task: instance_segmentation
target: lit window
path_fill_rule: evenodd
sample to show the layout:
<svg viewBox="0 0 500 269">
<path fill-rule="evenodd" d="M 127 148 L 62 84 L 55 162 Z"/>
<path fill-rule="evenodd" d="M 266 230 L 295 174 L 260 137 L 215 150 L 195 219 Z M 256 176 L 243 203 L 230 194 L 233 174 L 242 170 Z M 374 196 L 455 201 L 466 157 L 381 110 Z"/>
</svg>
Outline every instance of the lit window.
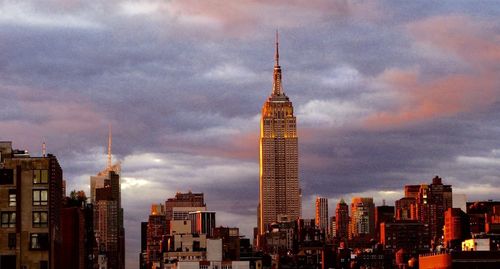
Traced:
<svg viewBox="0 0 500 269">
<path fill-rule="evenodd" d="M 1 215 L 1 227 L 4 228 L 11 228 L 15 227 L 16 223 L 16 213 L 14 212 L 2 212 Z"/>
<path fill-rule="evenodd" d="M 33 170 L 33 183 L 36 184 L 44 184 L 48 183 L 48 170 L 43 170 L 35 169 L 37 170 Z"/>
<path fill-rule="evenodd" d="M 48 213 L 46 212 L 33 212 L 33 223 L 32 223 L 34 228 L 43 227 L 47 227 L 48 225 Z"/>
<path fill-rule="evenodd" d="M 48 248 L 49 243 L 48 238 L 48 234 L 46 233 L 34 233 L 30 235 L 30 249 L 35 250 L 47 250 Z"/>
<path fill-rule="evenodd" d="M 33 205 L 36 206 L 36 205 L 41 206 L 39 205 L 43 206 L 48 204 L 48 190 L 33 190 Z"/>
<path fill-rule="evenodd" d="M 16 190 L 14 189 L 9 189 L 9 206 L 11 207 L 15 207 L 16 205 Z"/>
</svg>

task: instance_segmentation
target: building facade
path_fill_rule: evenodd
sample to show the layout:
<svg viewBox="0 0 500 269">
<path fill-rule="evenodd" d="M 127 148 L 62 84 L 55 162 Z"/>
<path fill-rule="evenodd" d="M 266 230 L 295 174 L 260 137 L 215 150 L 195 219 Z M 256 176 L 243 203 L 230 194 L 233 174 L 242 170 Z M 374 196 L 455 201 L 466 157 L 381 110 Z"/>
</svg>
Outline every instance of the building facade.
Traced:
<svg viewBox="0 0 500 269">
<path fill-rule="evenodd" d="M 328 232 L 328 199 L 323 197 L 318 197 L 316 198 L 315 209 L 316 213 L 315 218 L 315 222 L 317 227 L 325 233 L 325 236 Z"/>
<path fill-rule="evenodd" d="M 373 202 L 373 198 L 369 197 L 353 197 L 351 205 L 351 222 L 350 237 L 354 238 L 362 236 L 366 236 L 370 237 L 375 235 L 375 207 Z"/>
<path fill-rule="evenodd" d="M 50 154 L 42 157 L 31 157 L 26 150 L 12 150 L 12 142 L 0 142 L 0 268 L 18 269 L 25 268 L 35 268 L 46 269 L 61 268 L 58 257 L 62 252 L 61 218 L 62 196 L 62 170 L 56 157 Z"/>
<path fill-rule="evenodd" d="M 349 232 L 349 210 L 348 206 L 343 199 L 341 199 L 336 208 L 336 237 L 341 240 L 345 240 L 348 238 Z"/>
<path fill-rule="evenodd" d="M 258 230 L 260 235 L 264 234 L 270 224 L 284 217 L 288 219 L 294 220 L 300 217 L 300 198 L 298 164 L 298 140 L 296 122 L 292 103 L 283 91 L 281 68 L 279 64 L 278 39 L 276 39 L 276 48 L 273 85 L 272 93 L 264 104 L 262 109 L 260 143 L 260 173 L 259 196 L 258 219 Z"/>
<path fill-rule="evenodd" d="M 188 218 L 191 222 L 191 232 L 194 234 L 205 234 L 208 236 L 207 237 L 211 238 L 213 234 L 213 230 L 216 226 L 216 212 L 210 211 L 197 211 L 195 212 L 190 212 Z"/>
</svg>

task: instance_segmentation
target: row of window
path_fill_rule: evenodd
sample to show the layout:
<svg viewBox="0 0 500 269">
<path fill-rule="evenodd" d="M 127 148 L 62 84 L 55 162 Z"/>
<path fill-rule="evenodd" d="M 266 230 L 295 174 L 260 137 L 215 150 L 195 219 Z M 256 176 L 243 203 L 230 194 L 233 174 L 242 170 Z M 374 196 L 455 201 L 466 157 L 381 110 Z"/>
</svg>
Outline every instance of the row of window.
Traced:
<svg viewBox="0 0 500 269">
<path fill-rule="evenodd" d="M 34 169 L 33 172 L 32 180 L 33 184 L 47 184 L 48 182 L 48 170 L 44 169 Z M 14 176 L 13 169 L 0 169 L 0 185 L 9 185 L 14 184 Z"/>
<path fill-rule="evenodd" d="M 33 190 L 33 196 L 32 205 L 37 206 L 46 206 L 48 203 L 48 190 L 44 189 L 36 189 L 38 190 Z M 11 207 L 15 207 L 17 203 L 16 193 L 16 189 L 9 189 L 8 200 L 8 205 Z"/>
<path fill-rule="evenodd" d="M 48 213 L 45 211 L 37 211 L 32 213 L 32 226 L 35 228 L 48 227 Z M 0 217 L 0 227 L 5 228 L 14 228 L 16 224 L 16 212 L 1 212 Z"/>
<path fill-rule="evenodd" d="M 32 250 L 48 250 L 49 248 L 49 238 L 48 233 L 31 233 L 30 236 L 30 243 L 29 248 Z M 16 233 L 9 233 L 8 236 L 8 248 L 11 249 L 15 249 L 16 247 L 17 240 L 16 239 Z"/>
</svg>

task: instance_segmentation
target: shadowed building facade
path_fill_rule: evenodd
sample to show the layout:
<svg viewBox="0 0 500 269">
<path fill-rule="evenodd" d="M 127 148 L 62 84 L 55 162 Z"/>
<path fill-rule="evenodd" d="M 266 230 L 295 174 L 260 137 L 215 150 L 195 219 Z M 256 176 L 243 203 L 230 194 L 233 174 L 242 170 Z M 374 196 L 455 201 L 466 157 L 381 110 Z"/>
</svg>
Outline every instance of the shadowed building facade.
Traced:
<svg viewBox="0 0 500 269">
<path fill-rule="evenodd" d="M 61 224 L 62 190 L 62 170 L 56 157 L 50 154 L 39 157 L 31 157 L 27 151 L 12 149 L 12 141 L 0 141 L 0 268 L 16 269 L 29 268 L 52 269 L 62 268 L 59 257 L 64 251 L 61 247 L 62 243 Z"/>
<path fill-rule="evenodd" d="M 278 38 L 276 38 L 276 48 L 274 72 L 274 79 L 272 93 L 264 104 L 262 109 L 260 143 L 260 176 L 258 218 L 258 230 L 260 235 L 264 234 L 268 226 L 272 223 L 282 219 L 294 220 L 300 217 L 300 202 L 298 168 L 298 140 L 296 128 L 296 117 L 294 116 L 292 103 L 283 91 L 281 77 L 281 68 L 279 64 Z"/>
</svg>

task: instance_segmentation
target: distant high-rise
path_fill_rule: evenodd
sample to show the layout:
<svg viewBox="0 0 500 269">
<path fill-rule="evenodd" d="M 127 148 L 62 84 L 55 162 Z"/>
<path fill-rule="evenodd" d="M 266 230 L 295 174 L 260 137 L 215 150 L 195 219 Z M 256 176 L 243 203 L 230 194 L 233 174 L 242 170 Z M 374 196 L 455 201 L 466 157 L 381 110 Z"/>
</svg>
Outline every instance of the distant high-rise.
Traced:
<svg viewBox="0 0 500 269">
<path fill-rule="evenodd" d="M 97 241 L 99 251 L 98 266 L 116 269 L 123 269 L 125 266 L 124 262 L 125 258 L 125 234 L 123 222 L 123 209 L 121 205 L 120 171 L 121 167 L 119 163 L 113 165 L 111 162 L 111 129 L 110 129 L 108 145 L 108 162 L 106 168 L 95 176 L 91 176 L 90 180 L 91 194 L 91 201 L 94 205 L 94 223 L 95 237 Z"/>
<path fill-rule="evenodd" d="M 341 199 L 336 208 L 336 236 L 338 239 L 345 240 L 348 238 L 349 224 L 349 211 L 348 206 L 343 199 Z"/>
<path fill-rule="evenodd" d="M 428 185 L 424 184 L 419 186 L 419 191 L 416 198 L 416 219 L 425 224 L 428 224 L 430 231 L 431 239 L 435 240 L 440 239 L 443 234 L 444 216 L 447 209 L 452 207 L 452 189 L 451 185 L 443 185 L 440 177 L 437 176 L 432 179 L 432 183 Z M 405 186 L 405 188 L 412 187 L 410 186 Z"/>
<path fill-rule="evenodd" d="M 354 238 L 361 236 L 375 236 L 375 207 L 373 202 L 373 198 L 369 198 L 353 197 L 351 205 L 351 228 L 350 235 Z"/>
<path fill-rule="evenodd" d="M 315 206 L 316 210 L 315 223 L 318 228 L 322 231 L 326 233 L 328 233 L 328 199 L 323 197 L 317 197 Z"/>
<path fill-rule="evenodd" d="M 259 234 L 263 234 L 268 226 L 279 219 L 285 218 L 293 220 L 300 217 L 300 196 L 298 170 L 298 141 L 296 123 L 296 118 L 294 115 L 292 103 L 285 94 L 282 87 L 282 79 L 281 68 L 279 64 L 278 37 L 276 34 L 276 45 L 273 88 L 270 96 L 264 104 L 262 109 L 260 143 L 260 176 L 258 218 L 258 224 Z"/>
</svg>

